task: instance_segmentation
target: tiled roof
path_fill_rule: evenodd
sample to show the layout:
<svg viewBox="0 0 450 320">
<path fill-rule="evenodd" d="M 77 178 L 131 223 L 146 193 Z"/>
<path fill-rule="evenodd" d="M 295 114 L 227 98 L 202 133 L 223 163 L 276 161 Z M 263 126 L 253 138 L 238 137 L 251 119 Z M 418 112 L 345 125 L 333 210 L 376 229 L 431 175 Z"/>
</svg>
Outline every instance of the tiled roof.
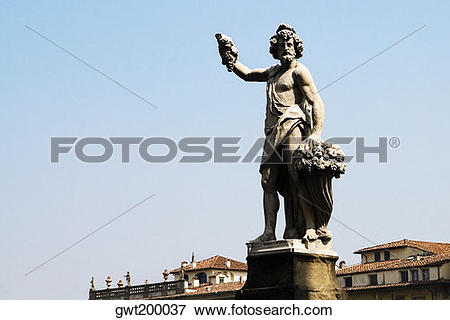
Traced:
<svg viewBox="0 0 450 320">
<path fill-rule="evenodd" d="M 358 291 L 363 290 L 380 289 L 389 288 L 402 287 L 419 286 L 424 285 L 443 284 L 450 283 L 450 281 L 441 279 L 439 280 L 431 280 L 425 281 L 407 282 L 395 283 L 387 284 L 383 284 L 368 286 L 363 286 L 349 287 L 343 288 L 347 291 Z"/>
<path fill-rule="evenodd" d="M 214 269 L 235 270 L 239 270 L 246 271 L 247 267 L 246 263 L 231 259 L 218 255 L 196 262 L 196 266 L 194 269 L 191 263 L 184 267 L 184 271 L 188 271 L 206 269 Z M 180 268 L 176 268 L 170 272 L 171 274 L 180 272 Z M 230 268 L 227 267 L 227 263 L 228 259 L 230 262 Z"/>
<path fill-rule="evenodd" d="M 409 260 L 394 260 L 375 262 L 366 263 L 358 264 L 341 269 L 336 271 L 336 275 L 339 276 L 350 274 L 370 272 L 374 272 L 384 270 L 397 269 L 417 267 L 422 267 L 435 265 L 439 265 L 446 262 L 450 262 L 450 253 L 443 253 L 434 255 L 419 257 L 419 259 Z"/>
<path fill-rule="evenodd" d="M 401 240 L 388 243 L 365 248 L 356 251 L 353 253 L 357 254 L 370 251 L 380 250 L 394 248 L 409 247 L 413 247 L 436 254 L 449 253 L 450 255 L 450 243 L 444 243 L 421 241 L 405 239 Z"/>
</svg>

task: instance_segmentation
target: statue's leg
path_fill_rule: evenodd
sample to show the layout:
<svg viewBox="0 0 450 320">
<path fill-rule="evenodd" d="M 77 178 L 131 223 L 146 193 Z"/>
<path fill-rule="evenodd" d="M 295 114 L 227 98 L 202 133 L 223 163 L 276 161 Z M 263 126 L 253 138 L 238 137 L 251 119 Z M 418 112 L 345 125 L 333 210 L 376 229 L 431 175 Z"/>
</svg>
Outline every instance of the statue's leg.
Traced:
<svg viewBox="0 0 450 320">
<path fill-rule="evenodd" d="M 261 182 L 263 190 L 263 204 L 264 208 L 265 228 L 263 234 L 254 240 L 252 242 L 259 242 L 272 240 L 276 240 L 275 233 L 276 221 L 277 213 L 279 209 L 280 204 L 276 186 L 277 186 L 277 181 L 279 170 L 280 164 L 271 164 L 266 167 L 262 173 Z"/>
<path fill-rule="evenodd" d="M 297 225 L 297 214 L 296 216 L 297 209 L 297 205 L 295 202 L 295 196 L 288 187 L 288 192 L 284 195 L 285 219 L 286 224 L 285 229 L 283 236 L 284 239 L 297 239 L 301 237 L 296 227 Z"/>
<path fill-rule="evenodd" d="M 285 150 L 288 151 L 283 154 L 283 160 L 286 160 L 286 164 L 288 172 L 289 180 L 290 210 L 286 210 L 286 233 L 292 238 L 300 238 L 303 236 L 306 229 L 304 212 L 305 210 L 300 197 L 299 199 L 300 188 L 303 182 L 292 160 L 292 157 L 294 153 L 303 139 L 303 135 L 300 127 L 296 127 L 291 132 L 287 138 L 285 144 Z M 289 219 L 294 223 L 291 227 L 288 223 Z"/>
<path fill-rule="evenodd" d="M 316 227 L 315 210 L 311 202 L 311 197 L 304 178 L 300 177 L 296 168 L 292 160 L 292 156 L 304 138 L 300 127 L 296 127 L 289 135 L 287 141 L 287 151 L 288 167 L 290 182 L 290 189 L 293 196 L 293 201 L 295 204 L 296 211 L 292 214 L 296 216 L 296 221 L 302 224 L 297 226 L 298 233 L 302 236 L 304 234 L 303 238 L 309 241 L 313 241 L 317 239 Z"/>
</svg>

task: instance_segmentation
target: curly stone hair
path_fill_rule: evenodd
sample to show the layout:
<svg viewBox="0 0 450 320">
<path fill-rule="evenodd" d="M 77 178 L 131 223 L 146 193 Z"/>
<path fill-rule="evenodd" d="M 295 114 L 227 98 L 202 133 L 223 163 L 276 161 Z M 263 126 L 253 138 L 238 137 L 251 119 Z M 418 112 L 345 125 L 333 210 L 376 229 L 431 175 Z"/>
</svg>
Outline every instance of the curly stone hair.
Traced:
<svg viewBox="0 0 450 320">
<path fill-rule="evenodd" d="M 275 35 L 270 38 L 270 47 L 269 51 L 275 59 L 279 59 L 278 52 L 278 39 L 283 38 L 281 39 L 287 40 L 293 37 L 296 56 L 297 59 L 303 56 L 303 41 L 295 31 L 293 27 L 285 23 L 281 23 L 278 28 Z"/>
</svg>

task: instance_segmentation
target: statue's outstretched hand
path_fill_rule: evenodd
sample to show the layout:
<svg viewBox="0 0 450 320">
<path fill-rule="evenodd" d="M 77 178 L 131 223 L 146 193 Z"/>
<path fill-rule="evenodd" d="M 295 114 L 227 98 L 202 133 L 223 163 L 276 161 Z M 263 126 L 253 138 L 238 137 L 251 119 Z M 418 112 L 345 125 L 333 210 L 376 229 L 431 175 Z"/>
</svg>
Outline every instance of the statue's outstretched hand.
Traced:
<svg viewBox="0 0 450 320">
<path fill-rule="evenodd" d="M 219 53 L 222 59 L 222 64 L 227 66 L 228 71 L 231 72 L 233 69 L 238 57 L 238 51 L 234 45 L 231 38 L 224 34 L 218 33 L 215 36 L 218 42 L 218 45 Z"/>
</svg>

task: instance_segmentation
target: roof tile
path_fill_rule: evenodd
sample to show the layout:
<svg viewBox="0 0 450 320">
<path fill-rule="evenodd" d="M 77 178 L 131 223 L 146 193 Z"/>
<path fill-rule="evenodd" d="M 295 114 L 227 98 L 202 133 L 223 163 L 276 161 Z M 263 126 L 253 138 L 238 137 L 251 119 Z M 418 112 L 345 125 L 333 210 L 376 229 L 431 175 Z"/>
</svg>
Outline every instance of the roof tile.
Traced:
<svg viewBox="0 0 450 320">
<path fill-rule="evenodd" d="M 356 254 L 371 251 L 387 249 L 394 248 L 409 247 L 413 247 L 436 254 L 449 253 L 450 255 L 450 243 L 443 243 L 435 242 L 421 241 L 404 239 L 402 240 L 396 241 L 378 245 L 360 249 L 354 252 Z"/>
<path fill-rule="evenodd" d="M 206 269 L 214 269 L 235 270 L 239 270 L 246 271 L 247 267 L 246 263 L 231 259 L 218 255 L 212 257 L 196 262 L 196 266 L 197 267 L 193 268 L 192 263 L 188 264 L 184 269 L 186 271 Z M 180 268 L 176 268 L 170 272 L 171 274 L 180 272 Z M 227 268 L 227 261 L 230 260 L 230 266 L 231 267 Z"/>
<path fill-rule="evenodd" d="M 358 264 L 341 269 L 336 271 L 336 275 L 338 276 L 350 274 L 369 272 L 373 272 L 385 270 L 397 269 L 417 267 L 422 267 L 442 264 L 443 263 L 450 262 L 450 253 L 443 253 L 445 254 L 440 254 L 428 256 L 424 256 L 417 260 L 394 260 L 375 262 L 366 263 Z"/>
</svg>

